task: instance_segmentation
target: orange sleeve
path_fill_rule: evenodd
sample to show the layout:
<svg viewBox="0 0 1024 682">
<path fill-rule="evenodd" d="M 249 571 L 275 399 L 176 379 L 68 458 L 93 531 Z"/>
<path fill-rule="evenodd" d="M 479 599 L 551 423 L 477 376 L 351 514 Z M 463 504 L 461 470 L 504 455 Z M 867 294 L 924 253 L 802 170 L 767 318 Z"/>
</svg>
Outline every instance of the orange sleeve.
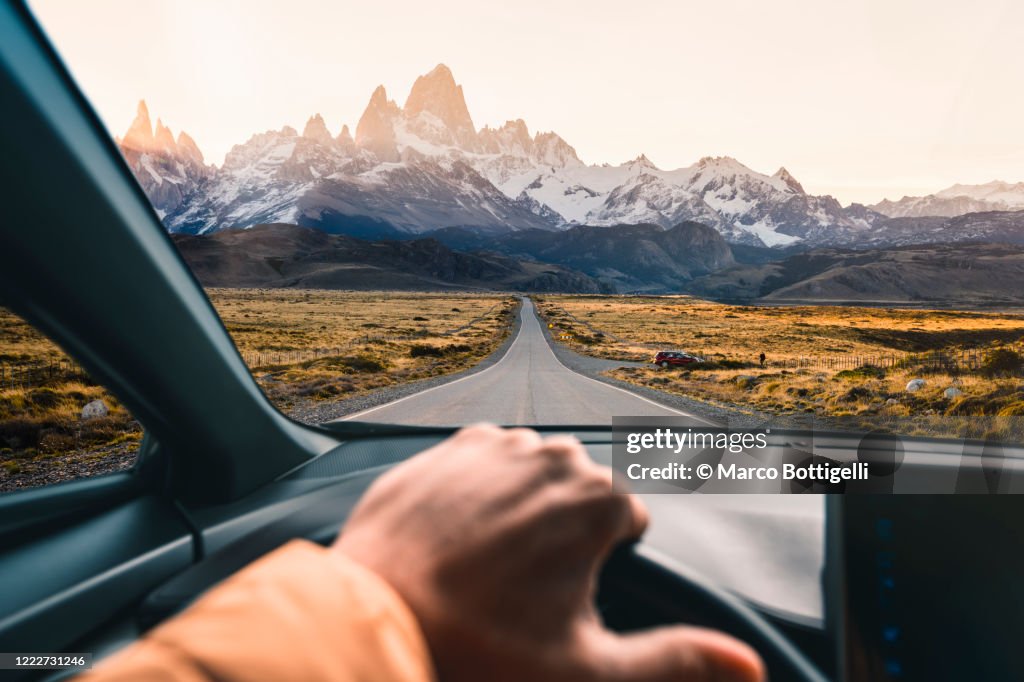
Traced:
<svg viewBox="0 0 1024 682">
<path fill-rule="evenodd" d="M 150 632 L 145 638 L 105 661 L 79 679 L 89 682 L 156 681 L 192 682 L 295 681 L 380 682 L 391 681 L 428 682 L 435 678 L 427 645 L 413 614 L 394 590 L 378 575 L 341 555 L 304 541 L 295 541 L 253 563 L 208 593 L 182 614 Z"/>
</svg>

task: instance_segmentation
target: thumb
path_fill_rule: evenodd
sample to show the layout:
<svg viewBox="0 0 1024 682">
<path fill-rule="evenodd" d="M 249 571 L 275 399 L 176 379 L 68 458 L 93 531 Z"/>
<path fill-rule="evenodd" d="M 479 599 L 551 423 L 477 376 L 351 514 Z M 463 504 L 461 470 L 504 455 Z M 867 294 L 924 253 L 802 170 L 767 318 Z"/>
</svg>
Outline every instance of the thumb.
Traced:
<svg viewBox="0 0 1024 682">
<path fill-rule="evenodd" d="M 723 633 L 701 628 L 681 626 L 660 628 L 638 633 L 620 636 L 604 631 L 605 641 L 598 643 L 600 654 L 597 658 L 602 662 L 599 679 L 611 682 L 760 682 L 766 679 L 763 664 L 757 653 L 747 645 Z"/>
</svg>

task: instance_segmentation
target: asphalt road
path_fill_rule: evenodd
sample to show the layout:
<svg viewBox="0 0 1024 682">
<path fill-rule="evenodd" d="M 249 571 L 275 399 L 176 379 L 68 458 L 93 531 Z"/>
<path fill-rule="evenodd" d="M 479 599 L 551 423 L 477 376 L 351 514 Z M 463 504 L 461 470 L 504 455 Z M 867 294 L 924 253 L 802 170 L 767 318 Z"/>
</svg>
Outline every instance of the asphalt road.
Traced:
<svg viewBox="0 0 1024 682">
<path fill-rule="evenodd" d="M 758 603 L 814 621 L 822 618 L 820 572 L 823 561 L 823 501 L 817 496 L 702 495 L 643 495 L 654 520 L 645 541 L 664 555 L 712 578 L 715 582 Z M 520 331 L 502 360 L 481 372 L 345 417 L 376 422 L 433 425 L 461 425 L 482 421 L 503 424 L 555 425 L 610 425 L 612 416 L 694 416 L 587 377 L 568 369 L 556 358 L 548 344 L 532 303 L 527 298 L 522 306 Z M 599 448 L 591 453 L 597 460 L 609 465 L 610 448 Z"/>
<path fill-rule="evenodd" d="M 485 421 L 500 424 L 556 425 L 610 425 L 613 416 L 693 416 L 679 410 L 659 404 L 625 390 L 605 384 L 568 369 L 556 357 L 549 346 L 531 300 L 523 299 L 519 333 L 503 358 L 492 366 L 476 374 L 373 408 L 351 415 L 345 418 L 379 422 L 430 425 L 454 425 Z"/>
</svg>

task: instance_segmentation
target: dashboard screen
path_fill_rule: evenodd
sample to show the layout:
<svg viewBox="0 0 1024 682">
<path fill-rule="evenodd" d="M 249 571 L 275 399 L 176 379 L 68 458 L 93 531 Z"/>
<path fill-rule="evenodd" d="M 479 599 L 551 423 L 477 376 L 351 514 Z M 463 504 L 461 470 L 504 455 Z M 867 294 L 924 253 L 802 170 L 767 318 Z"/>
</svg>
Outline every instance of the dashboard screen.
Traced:
<svg viewBox="0 0 1024 682">
<path fill-rule="evenodd" d="M 1013 496 L 896 496 L 847 496 L 841 500 L 841 540 L 843 577 L 841 592 L 845 680 L 853 682 L 884 680 L 1020 680 L 1022 667 L 1019 648 L 1024 619 L 1024 498 Z"/>
</svg>

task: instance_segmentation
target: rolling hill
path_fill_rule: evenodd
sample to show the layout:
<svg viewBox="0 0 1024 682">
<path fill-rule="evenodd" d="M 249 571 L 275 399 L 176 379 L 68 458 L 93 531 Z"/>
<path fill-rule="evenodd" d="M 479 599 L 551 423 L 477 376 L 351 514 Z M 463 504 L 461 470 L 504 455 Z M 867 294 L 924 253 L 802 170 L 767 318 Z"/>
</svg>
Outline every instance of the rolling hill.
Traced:
<svg viewBox="0 0 1024 682">
<path fill-rule="evenodd" d="M 285 287 L 364 290 L 421 290 L 476 289 L 548 292 L 607 293 L 608 288 L 589 276 L 560 266 L 513 258 L 491 253 L 462 253 L 453 251 L 435 239 L 369 241 L 291 225 L 273 224 L 256 226 L 250 229 L 220 231 L 211 235 L 171 235 L 179 251 L 203 285 L 211 287 Z"/>
<path fill-rule="evenodd" d="M 973 307 L 1024 306 L 1024 246 L 1007 244 L 966 243 L 956 244 L 917 245 L 897 248 L 859 250 L 821 249 L 793 255 L 779 262 L 743 264 L 695 279 L 685 288 L 691 293 L 721 300 L 773 303 L 802 302 L 823 303 L 934 304 Z"/>
</svg>

